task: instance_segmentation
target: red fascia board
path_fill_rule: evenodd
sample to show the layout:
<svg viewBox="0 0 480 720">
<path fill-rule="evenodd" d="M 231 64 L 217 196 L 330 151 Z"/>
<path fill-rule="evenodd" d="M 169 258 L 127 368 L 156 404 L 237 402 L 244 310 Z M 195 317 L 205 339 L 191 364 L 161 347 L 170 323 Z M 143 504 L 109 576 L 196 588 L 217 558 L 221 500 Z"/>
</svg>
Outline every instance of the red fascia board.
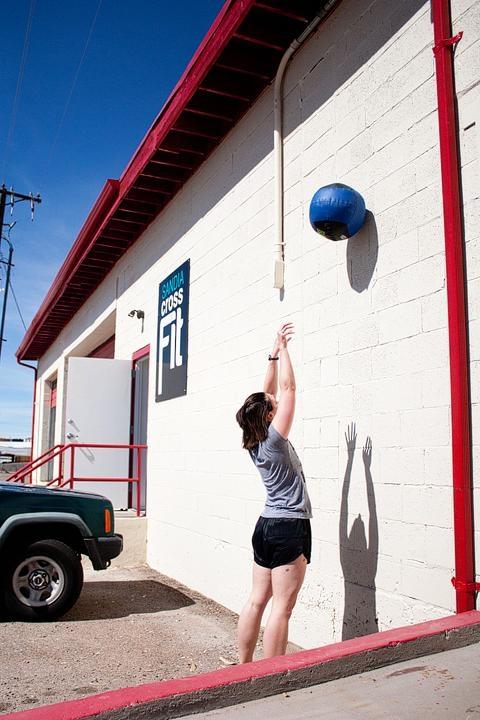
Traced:
<svg viewBox="0 0 480 720">
<path fill-rule="evenodd" d="M 33 319 L 16 353 L 17 359 L 22 359 L 28 347 L 35 339 L 36 335 L 49 315 L 51 311 L 67 287 L 73 273 L 77 270 L 92 247 L 101 219 L 111 208 L 118 194 L 119 180 L 108 179 L 80 231 L 78 236 L 56 276 L 42 304 Z"/>
<path fill-rule="evenodd" d="M 223 7 L 162 109 L 160 113 L 120 178 L 120 186 L 118 196 L 102 226 L 96 234 L 100 234 L 128 192 L 134 185 L 137 178 L 159 148 L 162 141 L 172 128 L 182 112 L 199 87 L 202 81 L 214 64 L 255 2 L 255 0 L 228 0 Z"/>
<path fill-rule="evenodd" d="M 207 34 L 197 49 L 190 62 L 179 80 L 120 178 L 121 186 L 120 194 L 124 195 L 124 189 L 132 184 L 133 180 L 145 165 L 151 155 L 157 148 L 197 89 L 201 81 L 216 61 L 251 8 L 255 4 L 255 0 L 227 0 L 217 16 Z"/>
<path fill-rule="evenodd" d="M 119 181 L 108 180 L 102 191 L 56 277 L 38 312 L 33 319 L 16 353 L 19 360 L 24 358 L 39 329 L 47 318 L 58 299 L 67 286 L 72 274 L 79 266 L 135 181 L 179 116 L 199 86 L 201 81 L 211 68 L 251 8 L 255 4 L 255 0 L 227 0 L 198 49 L 123 173 Z"/>
</svg>

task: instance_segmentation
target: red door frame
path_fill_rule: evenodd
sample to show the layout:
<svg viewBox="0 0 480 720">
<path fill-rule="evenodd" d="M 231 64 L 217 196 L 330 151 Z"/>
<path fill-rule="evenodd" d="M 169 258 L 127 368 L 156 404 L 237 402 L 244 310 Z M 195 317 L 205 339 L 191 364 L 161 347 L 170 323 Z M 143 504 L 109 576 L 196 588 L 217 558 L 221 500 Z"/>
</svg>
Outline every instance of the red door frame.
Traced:
<svg viewBox="0 0 480 720">
<path fill-rule="evenodd" d="M 139 360 L 144 358 L 150 355 L 150 343 L 134 352 L 132 355 L 132 373 L 131 396 L 130 430 L 130 444 L 133 444 L 134 428 L 135 391 L 134 373 L 135 367 L 135 363 Z M 131 477 L 133 477 L 134 463 L 135 458 L 133 456 L 134 452 L 132 449 L 130 457 L 130 465 L 129 472 Z M 129 483 L 128 503 L 129 507 L 132 505 L 132 492 L 133 488 L 132 483 Z"/>
</svg>

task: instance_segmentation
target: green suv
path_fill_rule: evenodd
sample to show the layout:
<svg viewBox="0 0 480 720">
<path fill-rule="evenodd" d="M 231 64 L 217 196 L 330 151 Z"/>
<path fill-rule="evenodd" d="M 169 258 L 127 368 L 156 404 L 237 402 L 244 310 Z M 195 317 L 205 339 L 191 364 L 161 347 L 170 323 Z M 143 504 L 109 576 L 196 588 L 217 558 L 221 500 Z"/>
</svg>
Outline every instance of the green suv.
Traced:
<svg viewBox="0 0 480 720">
<path fill-rule="evenodd" d="M 25 620 L 52 620 L 58 618 L 73 606 L 80 594 L 83 584 L 82 554 L 89 556 L 95 570 L 107 569 L 112 559 L 121 554 L 123 543 L 122 536 L 114 533 L 114 516 L 111 502 L 100 495 L 33 485 L 18 485 L 10 482 L 0 481 L 0 560 L 3 571 L 3 581 L 0 588 L 0 602 L 10 614 Z"/>
</svg>

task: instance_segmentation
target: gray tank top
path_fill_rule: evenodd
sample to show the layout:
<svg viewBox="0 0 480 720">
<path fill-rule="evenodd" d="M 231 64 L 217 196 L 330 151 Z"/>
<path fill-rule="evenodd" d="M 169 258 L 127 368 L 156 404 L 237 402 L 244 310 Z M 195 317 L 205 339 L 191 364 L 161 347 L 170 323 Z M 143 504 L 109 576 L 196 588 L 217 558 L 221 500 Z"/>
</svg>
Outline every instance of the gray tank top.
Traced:
<svg viewBox="0 0 480 720">
<path fill-rule="evenodd" d="M 267 493 L 266 503 L 261 515 L 268 518 L 312 518 L 312 512 L 304 475 L 301 463 L 290 441 L 282 437 L 270 423 L 267 438 L 249 451 L 250 455 L 259 471 Z"/>
</svg>

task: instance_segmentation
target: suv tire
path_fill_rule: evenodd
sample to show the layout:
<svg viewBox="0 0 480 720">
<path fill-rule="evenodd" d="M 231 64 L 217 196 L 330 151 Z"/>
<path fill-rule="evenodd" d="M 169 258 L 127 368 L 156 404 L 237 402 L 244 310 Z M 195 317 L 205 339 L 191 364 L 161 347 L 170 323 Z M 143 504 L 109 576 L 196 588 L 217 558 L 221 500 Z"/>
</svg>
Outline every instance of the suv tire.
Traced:
<svg viewBox="0 0 480 720">
<path fill-rule="evenodd" d="M 80 557 L 72 548 L 60 541 L 53 539 L 36 541 L 26 548 L 16 552 L 6 565 L 6 575 L 3 593 L 4 603 L 7 610 L 20 619 L 33 621 L 52 620 L 64 614 L 74 605 L 80 594 L 83 584 L 83 570 Z"/>
</svg>

